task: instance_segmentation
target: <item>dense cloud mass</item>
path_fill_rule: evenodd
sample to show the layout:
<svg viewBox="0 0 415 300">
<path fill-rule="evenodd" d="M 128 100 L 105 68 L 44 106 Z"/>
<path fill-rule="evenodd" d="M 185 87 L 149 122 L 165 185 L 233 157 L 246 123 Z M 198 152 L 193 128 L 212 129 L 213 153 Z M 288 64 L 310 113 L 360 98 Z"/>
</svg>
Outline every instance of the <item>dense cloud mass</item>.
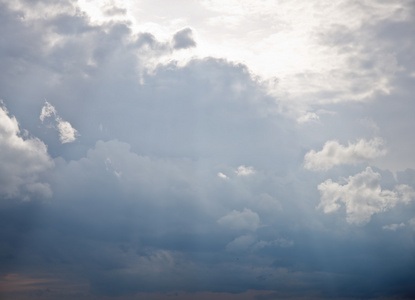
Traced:
<svg viewBox="0 0 415 300">
<path fill-rule="evenodd" d="M 25 200 L 29 200 L 32 194 L 47 198 L 51 196 L 52 192 L 48 183 L 40 182 L 39 176 L 53 167 L 54 163 L 48 154 L 46 145 L 38 138 L 28 137 L 26 132 L 26 137 L 22 136 L 18 123 L 15 117 L 11 116 L 5 107 L 0 107 L 0 165 L 1 165 L 0 172 L 0 196 L 7 198 L 12 198 L 16 197 Z"/>
<path fill-rule="evenodd" d="M 411 299 L 415 298 L 415 170 L 413 129 L 415 72 L 413 5 L 407 1 L 365 1 L 357 3 L 345 1 L 201 1 L 166 3 L 162 1 L 112 1 L 104 4 L 92 1 L 17 1 L 0 1 L 0 222 L 0 298 L 11 299 Z"/>
</svg>

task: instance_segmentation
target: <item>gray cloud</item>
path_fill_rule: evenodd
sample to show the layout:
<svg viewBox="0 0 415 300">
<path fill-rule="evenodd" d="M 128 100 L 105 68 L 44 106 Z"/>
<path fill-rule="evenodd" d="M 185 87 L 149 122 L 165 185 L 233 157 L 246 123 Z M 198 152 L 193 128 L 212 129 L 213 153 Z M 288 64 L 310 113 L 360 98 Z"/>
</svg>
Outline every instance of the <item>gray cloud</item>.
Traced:
<svg viewBox="0 0 415 300">
<path fill-rule="evenodd" d="M 0 259 L 2 283 L 12 279 L 18 290 L 0 290 L 0 295 L 9 298 L 33 298 L 36 291 L 52 298 L 134 298 L 144 292 L 154 298 L 180 290 L 192 296 L 201 294 L 228 297 L 233 293 L 269 291 L 279 297 L 356 298 L 394 297 L 411 298 L 414 292 L 413 226 L 415 174 L 412 155 L 398 156 L 410 151 L 413 140 L 411 133 L 413 118 L 411 66 L 397 77 L 406 78 L 395 85 L 399 91 L 384 95 L 369 103 L 314 104 L 319 121 L 299 124 L 280 105 L 284 99 L 275 99 L 245 65 L 217 58 L 191 59 L 185 65 L 174 62 L 159 64 L 157 59 L 174 51 L 170 38 L 161 41 L 153 32 L 135 33 L 131 24 L 122 20 L 92 25 L 87 16 L 76 11 L 76 4 L 68 1 L 56 8 L 46 1 L 29 4 L 47 6 L 52 14 L 44 18 L 24 7 L 1 2 L 0 51 L 1 58 L 0 90 L 10 112 L 0 109 L 1 144 L 0 163 L 5 167 L 0 169 Z M 64 136 L 74 137 L 73 126 L 82 133 L 75 143 L 62 144 L 45 125 L 49 119 L 56 128 L 61 123 Z M 188 28 L 172 36 L 176 50 L 193 46 L 192 32 Z M 398 24 L 372 29 L 391 41 Z M 410 168 L 390 171 L 381 164 L 392 160 Z M 17 285 L 34 278 L 53 278 L 63 285 L 45 280 L 32 285 Z M 397 60 L 410 58 L 409 50 L 396 52 Z M 313 166 L 309 169 L 323 169 L 327 172 L 311 172 L 303 167 L 307 161 Z M 382 141 L 372 136 L 383 136 L 389 153 L 384 153 Z M 410 32 L 406 31 L 396 39 L 407 41 Z M 53 99 L 54 106 L 45 104 L 43 99 Z M 49 201 L 15 201 L 29 198 Z M 362 173 L 362 165 L 372 164 Z M 356 37 L 345 35 L 345 42 Z M 332 41 L 340 47 L 341 41 Z"/>
<path fill-rule="evenodd" d="M 243 211 L 238 211 L 234 210 L 228 214 L 222 217 L 218 221 L 218 223 L 223 226 L 227 227 L 231 229 L 242 230 L 255 231 L 259 227 L 260 223 L 260 219 L 258 214 L 249 209 L 245 208 Z"/>
<path fill-rule="evenodd" d="M 184 49 L 194 47 L 196 46 L 196 43 L 193 38 L 193 34 L 192 29 L 188 28 L 185 28 L 175 33 L 173 37 L 173 48 L 176 49 Z"/>
<path fill-rule="evenodd" d="M 127 14 L 127 10 L 125 8 L 121 8 L 116 6 L 109 6 L 105 8 L 104 13 L 104 14 L 108 16 L 125 15 Z"/>
</svg>

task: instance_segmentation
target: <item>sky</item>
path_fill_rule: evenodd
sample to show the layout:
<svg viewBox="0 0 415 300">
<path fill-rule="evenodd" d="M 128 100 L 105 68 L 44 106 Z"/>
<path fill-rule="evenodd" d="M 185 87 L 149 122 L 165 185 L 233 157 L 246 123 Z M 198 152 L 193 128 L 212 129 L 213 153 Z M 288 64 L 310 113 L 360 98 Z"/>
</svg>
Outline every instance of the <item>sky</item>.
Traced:
<svg viewBox="0 0 415 300">
<path fill-rule="evenodd" d="M 415 299 L 415 98 L 415 2 L 411 0 L 258 0 L 93 1 L 89 0 L 0 0 L 0 299 L 121 299 L 178 300 L 182 299 L 257 300 L 286 299 Z"/>
</svg>

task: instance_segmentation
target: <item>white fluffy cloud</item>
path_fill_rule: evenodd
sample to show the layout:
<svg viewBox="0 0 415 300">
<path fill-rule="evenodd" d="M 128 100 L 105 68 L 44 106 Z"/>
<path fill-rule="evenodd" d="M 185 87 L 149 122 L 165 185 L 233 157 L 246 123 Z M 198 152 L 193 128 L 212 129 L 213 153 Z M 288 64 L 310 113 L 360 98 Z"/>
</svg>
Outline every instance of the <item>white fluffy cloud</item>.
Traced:
<svg viewBox="0 0 415 300">
<path fill-rule="evenodd" d="M 7 197 L 21 197 L 28 201 L 32 196 L 45 197 L 50 197 L 52 192 L 48 183 L 40 182 L 39 175 L 44 172 L 53 167 L 54 163 L 48 154 L 46 145 L 40 140 L 36 138 L 23 137 L 20 132 L 19 125 L 15 117 L 9 115 L 6 108 L 0 106 L 0 195 Z"/>
<path fill-rule="evenodd" d="M 321 151 L 317 152 L 314 150 L 309 151 L 304 158 L 304 168 L 312 170 L 327 170 L 337 165 L 344 164 L 352 164 L 369 161 L 386 154 L 386 150 L 383 149 L 384 141 L 380 138 L 376 138 L 369 140 L 361 139 L 355 143 L 350 143 L 346 146 L 341 145 L 339 142 L 334 140 L 326 142 Z"/>
<path fill-rule="evenodd" d="M 381 188 L 380 183 L 381 175 L 375 172 L 368 166 L 366 170 L 354 176 L 349 176 L 346 180 L 346 184 L 342 185 L 329 179 L 319 185 L 318 189 L 321 195 L 321 199 L 318 208 L 323 210 L 326 213 L 331 213 L 336 211 L 341 207 L 341 203 L 345 204 L 347 222 L 355 224 L 364 224 L 369 222 L 372 215 L 378 213 L 386 211 L 394 207 L 401 202 L 407 204 L 414 198 L 414 192 L 412 188 L 406 185 L 398 185 L 392 190 L 386 190 Z"/>
<path fill-rule="evenodd" d="M 69 122 L 65 121 L 60 118 L 56 118 L 57 122 L 60 140 L 62 144 L 66 143 L 70 143 L 75 141 L 78 134 L 77 130 L 73 128 L 71 124 Z"/>
<path fill-rule="evenodd" d="M 52 106 L 47 100 L 42 108 L 40 116 L 40 121 L 44 122 L 46 118 L 54 118 L 54 127 L 56 127 L 59 133 L 59 138 L 62 144 L 74 142 L 79 134 L 77 130 L 68 122 L 62 119 L 58 114 L 54 106 Z"/>
<path fill-rule="evenodd" d="M 255 231 L 260 225 L 260 219 L 258 214 L 250 209 L 244 208 L 243 211 L 234 210 L 228 214 L 220 218 L 218 221 L 219 224 L 230 229 L 237 230 L 244 230 Z"/>
</svg>

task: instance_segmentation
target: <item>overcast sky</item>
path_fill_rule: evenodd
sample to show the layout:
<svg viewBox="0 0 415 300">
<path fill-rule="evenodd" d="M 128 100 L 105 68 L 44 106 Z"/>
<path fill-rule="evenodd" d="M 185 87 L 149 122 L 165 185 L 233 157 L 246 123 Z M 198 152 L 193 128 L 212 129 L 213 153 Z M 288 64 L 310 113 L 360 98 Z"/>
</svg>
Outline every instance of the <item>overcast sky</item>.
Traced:
<svg viewBox="0 0 415 300">
<path fill-rule="evenodd" d="M 415 3 L 411 0 L 247 0 L 103 1 L 81 0 L 0 0 L 0 299 L 148 299 L 152 300 L 177 299 L 261 300 L 282 299 L 415 299 Z"/>
</svg>

